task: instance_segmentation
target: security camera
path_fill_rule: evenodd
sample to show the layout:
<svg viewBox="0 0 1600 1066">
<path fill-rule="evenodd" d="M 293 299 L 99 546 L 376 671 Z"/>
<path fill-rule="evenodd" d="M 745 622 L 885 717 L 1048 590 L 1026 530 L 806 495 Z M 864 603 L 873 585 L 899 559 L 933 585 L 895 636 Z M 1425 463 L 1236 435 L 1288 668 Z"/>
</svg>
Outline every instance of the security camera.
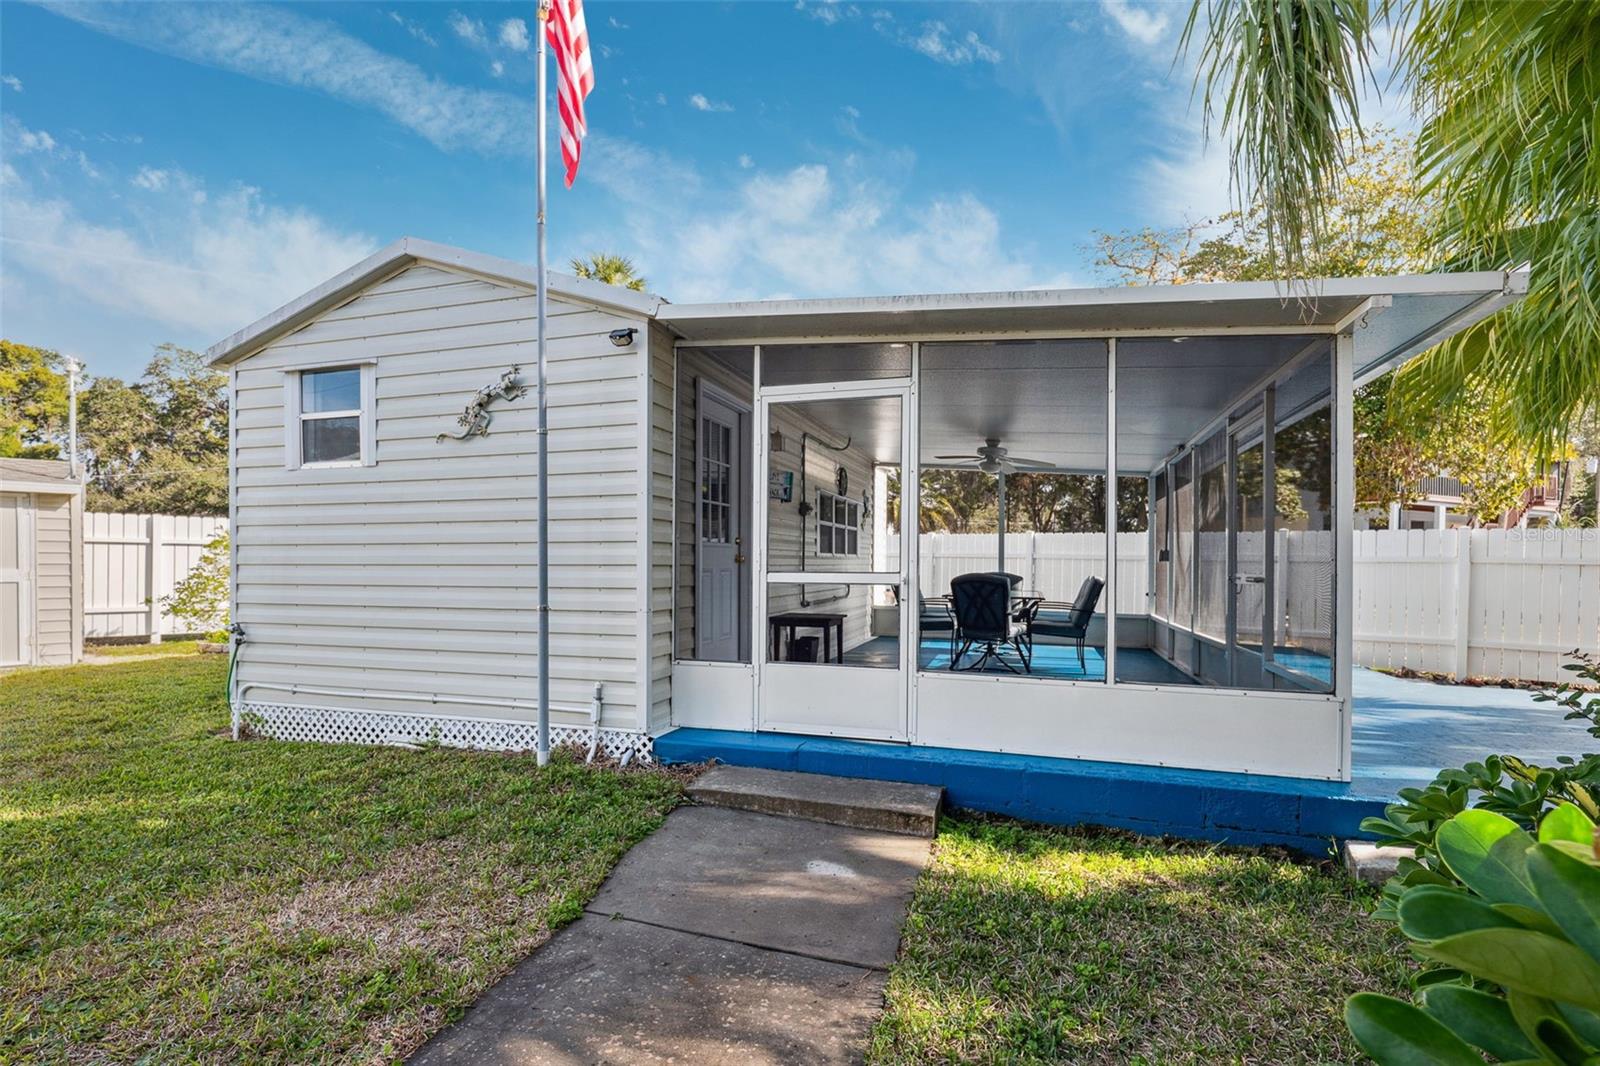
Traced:
<svg viewBox="0 0 1600 1066">
<path fill-rule="evenodd" d="M 637 330 L 630 327 L 617 329 L 610 332 L 609 337 L 612 344 L 620 349 L 632 344 Z"/>
</svg>

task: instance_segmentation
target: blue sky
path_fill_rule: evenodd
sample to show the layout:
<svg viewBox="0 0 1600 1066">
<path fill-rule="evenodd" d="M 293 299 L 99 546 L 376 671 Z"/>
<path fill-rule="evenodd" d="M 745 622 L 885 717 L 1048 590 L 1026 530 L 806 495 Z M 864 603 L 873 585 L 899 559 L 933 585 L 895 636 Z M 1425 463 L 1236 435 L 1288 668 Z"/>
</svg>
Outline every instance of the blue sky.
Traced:
<svg viewBox="0 0 1600 1066">
<path fill-rule="evenodd" d="M 632 255 L 654 290 L 674 301 L 1092 284 L 1091 231 L 1168 223 L 1221 210 L 1227 195 L 1217 150 L 1203 155 L 1187 74 L 1171 65 L 1186 7 L 1138 0 L 990 5 L 825 2 L 627 3 L 592 0 L 587 7 L 598 84 L 589 102 L 590 134 L 576 188 L 564 191 L 552 167 L 551 262 L 598 249 Z M 27 4 L 8 0 L 0 8 L 0 328 L 5 336 L 79 355 L 95 373 L 134 375 L 163 340 L 201 349 L 403 234 L 531 261 L 533 254 L 533 3 Z"/>
</svg>

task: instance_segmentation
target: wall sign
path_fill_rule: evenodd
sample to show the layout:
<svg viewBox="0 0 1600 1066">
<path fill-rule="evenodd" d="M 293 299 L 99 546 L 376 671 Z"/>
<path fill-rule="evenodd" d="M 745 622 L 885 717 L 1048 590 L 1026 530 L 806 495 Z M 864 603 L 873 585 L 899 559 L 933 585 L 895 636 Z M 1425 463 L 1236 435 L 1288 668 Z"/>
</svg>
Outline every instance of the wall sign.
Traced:
<svg viewBox="0 0 1600 1066">
<path fill-rule="evenodd" d="M 793 498 L 794 475 L 793 471 L 774 471 L 769 474 L 769 484 L 768 489 L 769 499 L 781 502 L 791 502 Z"/>
</svg>

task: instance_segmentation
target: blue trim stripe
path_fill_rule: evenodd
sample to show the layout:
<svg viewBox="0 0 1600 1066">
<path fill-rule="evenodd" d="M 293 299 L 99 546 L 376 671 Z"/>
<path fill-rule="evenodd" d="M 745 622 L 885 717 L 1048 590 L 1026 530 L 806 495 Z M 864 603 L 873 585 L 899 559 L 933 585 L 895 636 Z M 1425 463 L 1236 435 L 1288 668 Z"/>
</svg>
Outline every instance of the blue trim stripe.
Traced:
<svg viewBox="0 0 1600 1066">
<path fill-rule="evenodd" d="M 1331 840 L 1358 837 L 1361 818 L 1382 813 L 1386 799 L 1354 794 L 1348 784 L 1315 781 L 772 733 L 680 728 L 655 739 L 655 755 L 666 763 L 690 763 L 716 759 L 728 764 L 943 786 L 949 805 L 1051 824 L 1096 824 L 1141 832 L 1246 845 L 1280 845 L 1317 857 L 1329 855 Z"/>
</svg>

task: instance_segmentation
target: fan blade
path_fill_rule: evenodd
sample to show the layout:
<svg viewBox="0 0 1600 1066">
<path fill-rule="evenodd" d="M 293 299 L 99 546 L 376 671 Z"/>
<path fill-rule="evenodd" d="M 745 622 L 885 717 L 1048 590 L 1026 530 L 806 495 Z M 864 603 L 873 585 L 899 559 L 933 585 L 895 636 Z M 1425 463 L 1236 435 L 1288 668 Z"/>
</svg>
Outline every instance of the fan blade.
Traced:
<svg viewBox="0 0 1600 1066">
<path fill-rule="evenodd" d="M 1048 461 L 1008 455 L 1004 460 L 1016 465 L 1044 469 L 1053 469 L 1057 464 Z"/>
</svg>

